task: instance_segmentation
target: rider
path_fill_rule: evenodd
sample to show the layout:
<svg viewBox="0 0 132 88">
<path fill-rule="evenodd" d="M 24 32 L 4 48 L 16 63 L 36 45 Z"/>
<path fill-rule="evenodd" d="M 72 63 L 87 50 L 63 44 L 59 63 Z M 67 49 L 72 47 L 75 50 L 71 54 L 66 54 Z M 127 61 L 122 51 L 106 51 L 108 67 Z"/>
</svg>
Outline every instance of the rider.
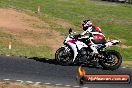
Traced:
<svg viewBox="0 0 132 88">
<path fill-rule="evenodd" d="M 81 33 L 79 38 L 81 39 L 85 39 L 88 40 L 89 39 L 90 40 L 91 38 L 91 42 L 89 44 L 90 48 L 93 50 L 93 54 L 97 54 L 98 55 L 99 54 L 97 48 L 96 49 L 97 44 L 101 43 L 105 43 L 105 38 L 103 34 L 101 29 L 97 26 L 93 26 L 91 21 L 89 20 L 84 20 L 82 23 L 82 27 L 84 31 L 84 32 Z M 98 34 L 100 35 L 95 37 L 92 35 L 95 34 L 95 35 Z"/>
</svg>

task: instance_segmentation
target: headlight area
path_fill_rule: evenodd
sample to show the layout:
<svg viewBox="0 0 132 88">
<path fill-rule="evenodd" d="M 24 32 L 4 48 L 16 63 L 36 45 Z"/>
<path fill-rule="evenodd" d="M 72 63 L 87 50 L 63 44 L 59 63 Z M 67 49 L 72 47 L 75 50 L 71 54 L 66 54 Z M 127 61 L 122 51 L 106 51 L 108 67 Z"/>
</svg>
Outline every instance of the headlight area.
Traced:
<svg viewBox="0 0 132 88">
<path fill-rule="evenodd" d="M 65 45 L 66 44 L 66 40 L 64 40 L 63 44 Z"/>
</svg>

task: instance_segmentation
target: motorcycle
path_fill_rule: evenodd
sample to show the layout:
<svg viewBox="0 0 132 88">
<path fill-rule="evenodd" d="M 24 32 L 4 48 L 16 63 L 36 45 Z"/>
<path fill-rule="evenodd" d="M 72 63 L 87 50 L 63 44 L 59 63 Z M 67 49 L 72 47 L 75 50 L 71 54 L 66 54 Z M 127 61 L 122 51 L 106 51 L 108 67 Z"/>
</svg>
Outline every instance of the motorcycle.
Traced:
<svg viewBox="0 0 132 88">
<path fill-rule="evenodd" d="M 62 65 L 69 65 L 75 63 L 79 63 L 87 65 L 92 64 L 90 65 L 96 66 L 100 66 L 104 68 L 105 69 L 111 70 L 115 70 L 119 68 L 121 65 L 122 61 L 122 57 L 118 51 L 114 50 L 107 50 L 105 49 L 111 46 L 119 44 L 121 42 L 118 40 L 106 40 L 104 43 L 100 44 L 101 43 L 97 44 L 96 43 L 96 47 L 99 53 L 99 55 L 96 55 L 91 52 L 93 52 L 90 47 L 89 44 L 91 44 L 91 42 L 95 42 L 92 40 L 101 39 L 101 36 L 105 36 L 103 34 L 99 33 L 92 34 L 90 35 L 95 37 L 89 37 L 89 39 L 85 40 L 79 39 L 79 38 L 76 33 L 77 32 L 72 32 L 72 29 L 69 29 L 69 34 L 65 39 L 63 43 L 65 45 L 63 46 L 57 50 L 55 54 L 55 58 L 58 63 Z"/>
</svg>

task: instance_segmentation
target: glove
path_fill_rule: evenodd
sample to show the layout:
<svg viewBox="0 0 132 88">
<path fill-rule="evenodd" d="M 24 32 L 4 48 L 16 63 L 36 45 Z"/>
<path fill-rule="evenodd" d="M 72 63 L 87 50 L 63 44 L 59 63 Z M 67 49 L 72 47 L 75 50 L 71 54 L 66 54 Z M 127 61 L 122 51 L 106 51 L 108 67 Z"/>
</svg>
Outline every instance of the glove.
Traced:
<svg viewBox="0 0 132 88">
<path fill-rule="evenodd" d="M 78 37 L 81 37 L 80 33 L 79 35 L 78 33 Z"/>
<path fill-rule="evenodd" d="M 74 35 L 74 38 L 77 39 L 82 36 L 79 34 L 78 35 Z"/>
</svg>

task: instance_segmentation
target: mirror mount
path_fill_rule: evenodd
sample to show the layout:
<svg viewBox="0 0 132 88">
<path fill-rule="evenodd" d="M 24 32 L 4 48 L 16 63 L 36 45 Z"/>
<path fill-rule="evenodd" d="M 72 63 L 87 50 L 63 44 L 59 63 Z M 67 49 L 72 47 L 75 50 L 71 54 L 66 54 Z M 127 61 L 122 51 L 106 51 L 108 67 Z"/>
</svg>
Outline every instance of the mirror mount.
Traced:
<svg viewBox="0 0 132 88">
<path fill-rule="evenodd" d="M 70 35 L 72 31 L 72 30 L 70 27 L 69 32 Z"/>
</svg>

